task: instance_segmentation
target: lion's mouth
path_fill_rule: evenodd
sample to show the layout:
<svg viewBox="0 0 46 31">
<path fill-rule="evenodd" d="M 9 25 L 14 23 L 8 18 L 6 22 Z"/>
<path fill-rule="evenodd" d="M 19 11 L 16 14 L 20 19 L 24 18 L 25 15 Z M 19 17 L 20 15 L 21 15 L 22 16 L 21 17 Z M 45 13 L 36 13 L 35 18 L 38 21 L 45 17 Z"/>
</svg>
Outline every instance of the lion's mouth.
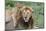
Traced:
<svg viewBox="0 0 46 31">
<path fill-rule="evenodd" d="M 29 19 L 25 18 L 24 17 L 25 22 L 28 22 Z"/>
</svg>

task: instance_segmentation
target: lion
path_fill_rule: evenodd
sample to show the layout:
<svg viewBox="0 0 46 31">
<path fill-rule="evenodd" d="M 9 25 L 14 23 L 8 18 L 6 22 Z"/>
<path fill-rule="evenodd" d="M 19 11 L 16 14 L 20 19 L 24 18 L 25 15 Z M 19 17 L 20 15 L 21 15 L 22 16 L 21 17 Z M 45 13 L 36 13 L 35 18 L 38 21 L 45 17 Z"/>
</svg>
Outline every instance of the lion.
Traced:
<svg viewBox="0 0 46 31">
<path fill-rule="evenodd" d="M 20 17 L 21 19 L 21 11 L 22 5 L 17 3 L 16 6 L 16 7 L 10 9 L 6 9 L 6 14 L 5 12 L 6 18 L 6 22 L 5 20 L 6 23 L 12 21 L 13 21 L 13 25 L 16 29 L 16 27 L 18 23 Z M 18 5 L 19 5 L 19 6 L 18 7 Z"/>
<path fill-rule="evenodd" d="M 33 26 L 33 19 L 32 15 L 33 9 L 30 7 L 24 7 L 22 11 L 22 16 L 24 20 L 24 24 L 28 26 L 28 30 L 29 29 L 31 28 L 32 30 Z"/>
</svg>

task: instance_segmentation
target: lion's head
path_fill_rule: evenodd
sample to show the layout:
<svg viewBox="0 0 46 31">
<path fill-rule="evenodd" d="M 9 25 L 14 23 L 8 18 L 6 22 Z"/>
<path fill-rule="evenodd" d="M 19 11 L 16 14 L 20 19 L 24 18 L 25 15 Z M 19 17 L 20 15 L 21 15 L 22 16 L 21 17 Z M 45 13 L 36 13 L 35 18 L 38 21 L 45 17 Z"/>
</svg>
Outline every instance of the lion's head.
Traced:
<svg viewBox="0 0 46 31">
<path fill-rule="evenodd" d="M 25 7 L 22 12 L 22 15 L 26 23 L 27 22 L 28 22 L 29 19 L 32 15 L 32 11 L 33 13 L 32 8 L 26 7 Z"/>
</svg>

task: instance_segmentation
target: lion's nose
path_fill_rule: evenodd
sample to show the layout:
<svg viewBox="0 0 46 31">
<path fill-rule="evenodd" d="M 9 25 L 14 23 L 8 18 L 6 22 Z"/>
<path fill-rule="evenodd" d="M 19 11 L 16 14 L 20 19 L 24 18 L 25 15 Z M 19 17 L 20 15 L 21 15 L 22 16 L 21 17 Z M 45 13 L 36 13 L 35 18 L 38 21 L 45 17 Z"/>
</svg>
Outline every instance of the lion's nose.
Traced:
<svg viewBox="0 0 46 31">
<path fill-rule="evenodd" d="M 26 16 L 25 18 L 27 18 Z"/>
</svg>

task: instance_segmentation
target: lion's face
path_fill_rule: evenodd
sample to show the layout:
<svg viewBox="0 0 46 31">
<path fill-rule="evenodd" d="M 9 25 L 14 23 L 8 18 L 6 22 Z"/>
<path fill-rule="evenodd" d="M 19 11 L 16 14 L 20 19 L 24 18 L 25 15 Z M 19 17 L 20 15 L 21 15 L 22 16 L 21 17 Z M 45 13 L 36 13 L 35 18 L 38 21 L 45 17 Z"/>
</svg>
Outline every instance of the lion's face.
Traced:
<svg viewBox="0 0 46 31">
<path fill-rule="evenodd" d="M 24 9 L 22 14 L 25 21 L 26 22 L 28 22 L 29 19 L 32 15 L 32 10 L 30 8 L 26 8 Z"/>
</svg>

